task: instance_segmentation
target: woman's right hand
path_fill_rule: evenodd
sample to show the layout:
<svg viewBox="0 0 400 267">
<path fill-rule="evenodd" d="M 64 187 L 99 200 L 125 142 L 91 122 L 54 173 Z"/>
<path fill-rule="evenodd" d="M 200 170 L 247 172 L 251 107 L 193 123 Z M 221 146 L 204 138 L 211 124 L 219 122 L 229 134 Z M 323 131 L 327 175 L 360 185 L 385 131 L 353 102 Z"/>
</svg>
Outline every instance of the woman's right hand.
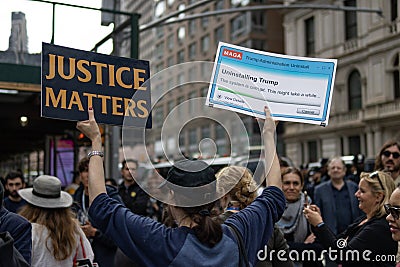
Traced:
<svg viewBox="0 0 400 267">
<path fill-rule="evenodd" d="M 92 141 L 92 142 L 99 138 L 100 138 L 101 141 L 101 134 L 97 123 L 95 119 L 93 107 L 89 107 L 88 110 L 89 119 L 87 120 L 78 122 L 76 128 L 80 131 Z"/>
<path fill-rule="evenodd" d="M 266 117 L 264 122 L 263 133 L 270 133 L 275 134 L 276 125 L 277 125 L 279 121 L 274 121 L 272 117 L 271 118 L 271 113 L 268 107 L 266 106 L 265 105 L 264 110 Z"/>
</svg>

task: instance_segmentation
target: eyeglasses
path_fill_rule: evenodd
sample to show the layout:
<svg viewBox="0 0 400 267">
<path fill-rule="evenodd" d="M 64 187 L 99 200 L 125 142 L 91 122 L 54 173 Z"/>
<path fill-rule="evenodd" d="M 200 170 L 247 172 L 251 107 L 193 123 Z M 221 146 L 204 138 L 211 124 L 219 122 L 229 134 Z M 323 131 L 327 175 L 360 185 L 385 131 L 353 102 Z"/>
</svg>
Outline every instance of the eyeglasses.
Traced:
<svg viewBox="0 0 400 267">
<path fill-rule="evenodd" d="M 400 153 L 396 152 L 391 152 L 387 150 L 383 152 L 382 151 L 382 155 L 384 155 L 386 157 L 390 157 L 391 154 L 395 160 L 396 159 L 400 157 Z"/>
<path fill-rule="evenodd" d="M 382 190 L 386 191 L 385 190 L 383 186 L 382 182 L 379 176 L 378 171 L 376 171 L 372 173 L 369 175 L 369 178 L 373 178 L 377 177 L 379 183 L 382 189 Z"/>
<path fill-rule="evenodd" d="M 387 215 L 391 214 L 395 220 L 398 220 L 400 217 L 400 208 L 398 207 L 394 207 L 389 204 L 385 204 L 384 207 Z"/>
</svg>

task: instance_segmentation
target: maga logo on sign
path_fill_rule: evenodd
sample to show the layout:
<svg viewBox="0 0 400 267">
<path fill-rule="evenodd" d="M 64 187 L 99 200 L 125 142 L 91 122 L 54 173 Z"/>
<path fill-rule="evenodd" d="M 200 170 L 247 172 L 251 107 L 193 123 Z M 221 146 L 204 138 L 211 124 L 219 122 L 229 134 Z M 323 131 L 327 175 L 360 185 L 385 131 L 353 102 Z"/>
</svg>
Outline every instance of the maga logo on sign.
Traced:
<svg viewBox="0 0 400 267">
<path fill-rule="evenodd" d="M 222 55 L 225 56 L 232 58 L 233 58 L 237 59 L 242 60 L 242 52 L 238 52 L 233 50 L 225 49 L 224 48 Z"/>
</svg>

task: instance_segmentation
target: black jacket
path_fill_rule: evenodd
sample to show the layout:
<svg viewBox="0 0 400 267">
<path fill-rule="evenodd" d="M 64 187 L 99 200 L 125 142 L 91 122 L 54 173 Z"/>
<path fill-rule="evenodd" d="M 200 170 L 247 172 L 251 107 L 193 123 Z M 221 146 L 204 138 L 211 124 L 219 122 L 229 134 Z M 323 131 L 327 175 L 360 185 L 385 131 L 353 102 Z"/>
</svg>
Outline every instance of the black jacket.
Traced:
<svg viewBox="0 0 400 267">
<path fill-rule="evenodd" d="M 0 232 L 9 232 L 11 237 L 14 241 L 14 245 L 15 247 L 30 265 L 31 260 L 32 240 L 32 235 L 31 231 L 32 231 L 31 223 L 21 216 L 17 214 L 10 212 L 3 207 L 0 206 Z M 3 251 L 1 249 L 0 255 L 3 255 Z"/>
<path fill-rule="evenodd" d="M 111 239 L 103 234 L 100 230 L 97 230 L 95 237 L 90 238 L 93 252 L 94 252 L 94 262 L 98 263 L 100 267 L 101 266 L 105 266 L 114 267 L 114 258 L 117 248 L 117 247 Z M 74 194 L 74 203 L 72 207 L 73 211 L 77 214 L 83 210 L 82 203 L 82 199 L 84 192 L 84 188 L 82 184 L 81 184 Z M 121 203 L 123 203 L 120 197 L 116 188 L 112 186 L 106 185 L 107 194 Z M 89 218 L 90 223 L 95 227 L 95 223 Z M 86 209 L 88 210 L 88 206 Z"/>
<path fill-rule="evenodd" d="M 135 183 L 126 188 L 123 181 L 118 187 L 118 191 L 122 199 L 122 200 L 126 207 L 130 209 L 133 213 L 144 216 L 148 216 L 147 211 L 148 204 L 150 199 L 147 193 L 136 183 Z"/>
<path fill-rule="evenodd" d="M 318 228 L 313 226 L 313 231 L 319 239 L 321 244 L 327 249 L 330 248 L 338 251 L 337 256 L 341 253 L 344 255 L 359 254 L 359 260 L 354 260 L 350 257 L 337 260 L 335 261 L 342 264 L 343 267 L 349 266 L 354 267 L 361 266 L 394 266 L 396 262 L 392 261 L 381 262 L 383 261 L 376 261 L 377 257 L 386 257 L 390 255 L 395 256 L 397 252 L 398 245 L 397 242 L 392 239 L 389 227 L 384 215 L 380 218 L 374 217 L 359 227 L 359 223 L 367 217 L 363 216 L 352 224 L 342 233 L 337 236 L 336 237 L 326 224 Z"/>
<path fill-rule="evenodd" d="M 0 233 L 0 267 L 26 267 L 30 266 L 25 260 L 24 258 L 14 246 L 14 241 L 9 232 L 2 232 L 4 233 Z"/>
</svg>

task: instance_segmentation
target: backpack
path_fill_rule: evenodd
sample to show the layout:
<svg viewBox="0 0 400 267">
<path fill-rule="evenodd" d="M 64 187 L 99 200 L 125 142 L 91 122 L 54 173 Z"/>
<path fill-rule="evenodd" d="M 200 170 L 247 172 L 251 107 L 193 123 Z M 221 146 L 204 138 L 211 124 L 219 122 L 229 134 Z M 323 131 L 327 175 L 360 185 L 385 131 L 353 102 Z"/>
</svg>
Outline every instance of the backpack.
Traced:
<svg viewBox="0 0 400 267">
<path fill-rule="evenodd" d="M 9 232 L 3 232 L 1 233 L 0 234 L 0 267 L 28 267 L 30 266 L 19 252 L 14 246 L 14 241 Z"/>
</svg>

